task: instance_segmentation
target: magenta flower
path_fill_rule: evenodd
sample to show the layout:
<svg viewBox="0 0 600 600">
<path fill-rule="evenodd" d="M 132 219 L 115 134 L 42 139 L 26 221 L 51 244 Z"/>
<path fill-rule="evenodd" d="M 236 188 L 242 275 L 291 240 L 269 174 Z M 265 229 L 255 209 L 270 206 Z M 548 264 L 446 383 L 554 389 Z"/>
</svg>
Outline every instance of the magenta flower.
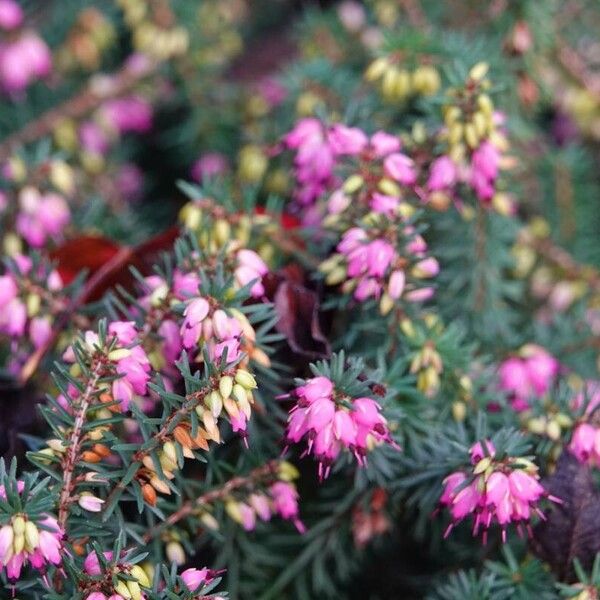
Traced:
<svg viewBox="0 0 600 600">
<path fill-rule="evenodd" d="M 360 465 L 364 464 L 366 455 L 372 443 L 388 443 L 395 446 L 388 430 L 385 418 L 381 415 L 379 405 L 375 400 L 366 397 L 353 399 L 345 398 L 342 402 L 336 399 L 337 395 L 332 381 L 324 377 L 317 377 L 308 380 L 305 384 L 296 388 L 290 395 L 298 400 L 289 413 L 286 440 L 290 443 L 296 443 L 305 437 L 307 444 L 306 454 L 313 454 L 319 464 L 319 478 L 327 478 L 332 464 L 344 449 L 352 453 Z"/>
<path fill-rule="evenodd" d="M 470 184 L 481 201 L 489 201 L 492 197 L 495 191 L 495 183 L 498 173 L 500 157 L 500 153 L 491 142 L 485 140 L 473 153 L 471 163 L 471 177 Z"/>
<path fill-rule="evenodd" d="M 268 273 L 269 269 L 265 263 L 256 252 L 248 249 L 241 249 L 236 253 L 237 265 L 234 274 L 237 283 L 241 288 L 254 281 L 250 291 L 251 295 L 256 298 L 264 297 L 265 291 L 264 286 L 262 283 L 262 277 Z"/>
<path fill-rule="evenodd" d="M 341 124 L 336 124 L 329 129 L 328 134 L 328 143 L 333 152 L 337 155 L 358 155 L 365 149 L 368 143 L 368 139 L 365 133 L 358 128 L 351 128 Z"/>
<path fill-rule="evenodd" d="M 401 147 L 400 139 L 396 136 L 382 131 L 378 131 L 371 136 L 370 141 L 370 146 L 377 158 L 382 158 L 388 155 L 399 151 Z"/>
<path fill-rule="evenodd" d="M 91 154 L 100 155 L 104 155 L 108 150 L 110 146 L 110 142 L 108 136 L 100 126 L 93 121 L 84 121 L 80 126 L 78 131 L 79 141 L 83 150 Z"/>
<path fill-rule="evenodd" d="M 19 27 L 23 21 L 23 11 L 19 4 L 13 0 L 0 0 L 0 28 L 8 31 Z"/>
<path fill-rule="evenodd" d="M 151 105 L 144 99 L 139 96 L 134 95 L 126 97 L 118 98 L 107 101 L 100 109 L 100 119 L 109 127 L 117 131 L 117 133 L 122 134 L 131 132 L 136 133 L 146 133 L 152 128 L 153 120 L 153 113 Z"/>
<path fill-rule="evenodd" d="M 512 408 L 519 412 L 529 408 L 531 399 L 540 398 L 549 391 L 554 383 L 560 367 L 559 362 L 543 348 L 536 345 L 530 344 L 523 347 L 520 351 L 520 356 L 508 358 L 500 365 L 499 372 L 500 388 L 508 393 Z"/>
<path fill-rule="evenodd" d="M 278 481 L 270 486 L 269 490 L 273 503 L 274 511 L 279 514 L 282 518 L 292 521 L 300 533 L 304 533 L 306 529 L 304 525 L 299 518 L 298 493 L 294 485 L 288 482 Z"/>
<path fill-rule="evenodd" d="M 193 568 L 189 568 L 181 573 L 181 577 L 187 588 L 191 591 L 197 591 L 200 587 L 209 583 L 214 579 L 215 575 L 206 568 L 199 569 Z"/>
<path fill-rule="evenodd" d="M 511 523 L 515 523 L 519 532 L 523 524 L 530 533 L 530 519 L 534 513 L 544 517 L 537 504 L 545 497 L 554 502 L 561 502 L 558 498 L 549 495 L 539 482 L 539 477 L 536 466 L 526 459 L 510 457 L 502 460 L 496 460 L 494 445 L 488 440 L 474 444 L 470 451 L 473 470 L 468 473 L 457 471 L 446 477 L 442 494 L 440 498 L 440 505 L 448 508 L 452 517 L 452 522 L 446 530 L 446 537 L 456 524 L 472 514 L 473 520 L 473 534 L 477 535 L 481 528 L 483 532 L 484 543 L 487 538 L 487 531 L 494 522 L 498 523 L 502 530 L 502 539 L 506 542 L 506 527 Z M 484 450 L 484 443 L 487 448 L 487 454 Z"/>
<path fill-rule="evenodd" d="M 316 199 L 329 185 L 332 179 L 335 162 L 335 154 L 329 143 L 324 127 L 318 119 L 312 118 L 300 119 L 293 130 L 284 137 L 284 145 L 288 148 L 297 151 L 294 163 L 296 179 L 299 185 L 295 193 L 296 200 L 302 205 L 311 205 Z"/>
<path fill-rule="evenodd" d="M 416 182 L 417 174 L 413 159 L 401 153 L 394 153 L 387 156 L 384 161 L 384 169 L 387 175 L 403 185 L 411 186 Z"/>
<path fill-rule="evenodd" d="M 452 160 L 446 156 L 442 156 L 434 160 L 430 168 L 430 174 L 427 183 L 427 188 L 432 191 L 443 190 L 447 189 L 453 186 L 457 179 L 458 175 L 456 166 Z"/>
<path fill-rule="evenodd" d="M 190 172 L 191 176 L 196 182 L 200 183 L 207 179 L 211 179 L 224 174 L 229 170 L 229 164 L 226 156 L 217 152 L 210 152 L 201 155 L 194 163 Z"/>
<path fill-rule="evenodd" d="M 20 210 L 17 217 L 16 229 L 31 246 L 38 247 L 44 246 L 48 239 L 59 239 L 66 225 L 70 222 L 70 211 L 67 203 L 60 195 L 53 193 L 42 195 L 34 188 L 26 188 L 21 193 L 19 199 Z"/>
</svg>

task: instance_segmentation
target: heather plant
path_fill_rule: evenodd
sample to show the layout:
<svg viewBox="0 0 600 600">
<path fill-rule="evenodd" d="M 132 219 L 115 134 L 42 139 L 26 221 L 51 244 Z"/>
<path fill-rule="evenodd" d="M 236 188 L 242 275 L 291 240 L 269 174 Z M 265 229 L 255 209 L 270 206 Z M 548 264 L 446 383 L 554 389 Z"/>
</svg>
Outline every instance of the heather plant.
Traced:
<svg viewBox="0 0 600 600">
<path fill-rule="evenodd" d="M 600 88 L 595 70 L 600 13 L 594 2 L 454 2 L 369 0 L 310 3 L 233 0 L 120 0 L 105 2 L 0 0 L 0 585 L 3 597 L 58 600 L 396 598 L 596 598 L 600 593 L 600 419 L 600 286 L 598 145 Z"/>
</svg>

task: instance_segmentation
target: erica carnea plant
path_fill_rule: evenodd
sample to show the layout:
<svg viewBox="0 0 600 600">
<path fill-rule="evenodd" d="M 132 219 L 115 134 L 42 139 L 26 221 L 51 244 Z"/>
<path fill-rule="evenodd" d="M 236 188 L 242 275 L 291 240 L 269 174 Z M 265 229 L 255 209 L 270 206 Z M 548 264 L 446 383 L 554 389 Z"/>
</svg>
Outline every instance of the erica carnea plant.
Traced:
<svg viewBox="0 0 600 600">
<path fill-rule="evenodd" d="M 61 600 L 181 600 L 354 598 L 507 599 L 597 598 L 600 593 L 600 418 L 600 266 L 597 156 L 600 124 L 596 41 L 600 15 L 596 2 L 453 2 L 372 0 L 304 3 L 237 0 L 0 1 L 0 597 Z"/>
</svg>

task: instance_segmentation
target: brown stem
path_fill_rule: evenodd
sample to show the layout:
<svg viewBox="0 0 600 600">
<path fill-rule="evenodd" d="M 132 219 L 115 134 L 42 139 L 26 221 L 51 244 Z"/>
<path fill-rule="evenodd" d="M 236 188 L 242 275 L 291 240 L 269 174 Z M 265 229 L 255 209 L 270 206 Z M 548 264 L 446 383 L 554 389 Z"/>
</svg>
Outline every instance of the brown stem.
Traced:
<svg viewBox="0 0 600 600">
<path fill-rule="evenodd" d="M 600 76 L 589 71 L 585 62 L 577 52 L 558 37 L 557 58 L 565 70 L 583 87 L 593 96 L 600 100 Z"/>
<path fill-rule="evenodd" d="M 78 94 L 58 106 L 47 111 L 37 118 L 29 122 L 21 129 L 6 137 L 0 144 L 0 162 L 5 160 L 18 147 L 41 138 L 51 133 L 59 121 L 64 118 L 78 119 L 89 113 L 102 102 L 108 99 L 117 97 L 127 92 L 141 79 L 152 73 L 156 65 L 152 65 L 147 69 L 142 69 L 138 72 L 134 72 L 126 66 L 122 68 L 111 76 L 108 84 L 98 85 L 98 82 L 93 82 Z"/>
<path fill-rule="evenodd" d="M 73 475 L 75 467 L 79 459 L 79 454 L 82 437 L 82 430 L 85 423 L 87 410 L 92 402 L 102 370 L 102 363 L 98 362 L 92 369 L 91 376 L 85 389 L 78 401 L 73 429 L 69 437 L 69 443 L 62 466 L 63 468 L 63 483 L 59 501 L 58 524 L 64 532 L 69 511 L 69 507 L 72 501 L 72 494 L 74 486 Z"/>
<path fill-rule="evenodd" d="M 558 246 L 551 240 L 547 238 L 540 239 L 534 238 L 528 243 L 534 250 L 547 261 L 553 264 L 564 272 L 571 279 L 580 279 L 584 281 L 595 291 L 600 291 L 600 272 L 592 266 L 579 263 L 564 249 Z"/>
<path fill-rule="evenodd" d="M 266 476 L 276 474 L 280 462 L 276 460 L 272 460 L 264 465 L 253 470 L 246 476 L 241 476 L 235 477 L 227 481 L 223 486 L 214 489 L 200 496 L 195 499 L 186 501 L 177 511 L 173 513 L 164 521 L 147 532 L 142 539 L 147 543 L 167 528 L 174 525 L 181 520 L 189 516 L 196 510 L 211 504 L 218 500 L 223 499 L 236 489 L 247 486 Z"/>
<path fill-rule="evenodd" d="M 476 285 L 474 304 L 474 309 L 478 312 L 484 308 L 486 292 L 485 285 L 485 274 L 483 266 L 486 256 L 486 222 L 485 209 L 479 205 L 477 207 L 477 216 L 475 228 L 475 255 L 477 263 L 476 267 L 479 267 Z"/>
</svg>

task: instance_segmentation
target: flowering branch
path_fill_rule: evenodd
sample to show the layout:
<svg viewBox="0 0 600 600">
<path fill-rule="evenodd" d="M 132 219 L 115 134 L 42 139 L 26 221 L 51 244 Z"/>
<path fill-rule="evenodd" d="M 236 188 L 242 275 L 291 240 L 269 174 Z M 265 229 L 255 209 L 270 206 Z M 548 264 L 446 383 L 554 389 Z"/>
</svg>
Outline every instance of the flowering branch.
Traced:
<svg viewBox="0 0 600 600">
<path fill-rule="evenodd" d="M 93 400 L 94 395 L 97 391 L 97 386 L 103 370 L 103 365 L 101 361 L 98 361 L 92 366 L 91 375 L 85 390 L 77 402 L 75 419 L 73 429 L 69 437 L 68 444 L 68 448 L 62 465 L 63 471 L 63 482 L 59 502 L 58 523 L 64 531 L 67 520 L 69 511 L 69 507 L 73 499 L 72 494 L 74 485 L 73 478 L 74 469 L 79 459 L 79 452 L 82 439 L 82 430 L 85 423 L 86 414 Z"/>
<path fill-rule="evenodd" d="M 53 130 L 57 122 L 66 117 L 76 119 L 84 116 L 106 100 L 120 96 L 128 91 L 141 79 L 152 73 L 156 66 L 150 63 L 137 71 L 126 65 L 110 77 L 99 82 L 92 80 L 85 89 L 58 106 L 49 110 L 36 119 L 28 122 L 23 128 L 6 137 L 0 145 L 0 161 L 5 161 L 16 148 L 39 139 L 50 134 Z"/>
<path fill-rule="evenodd" d="M 256 481 L 268 476 L 276 474 L 279 467 L 279 460 L 272 460 L 267 463 L 253 470 L 246 476 L 241 476 L 235 477 L 227 481 L 223 486 L 214 489 L 200 496 L 193 500 L 186 501 L 177 511 L 172 514 L 164 521 L 155 527 L 149 530 L 143 537 L 144 542 L 148 542 L 157 536 L 164 530 L 172 526 L 193 513 L 195 509 L 205 507 L 210 504 L 227 496 L 234 490 L 245 487 Z"/>
</svg>

